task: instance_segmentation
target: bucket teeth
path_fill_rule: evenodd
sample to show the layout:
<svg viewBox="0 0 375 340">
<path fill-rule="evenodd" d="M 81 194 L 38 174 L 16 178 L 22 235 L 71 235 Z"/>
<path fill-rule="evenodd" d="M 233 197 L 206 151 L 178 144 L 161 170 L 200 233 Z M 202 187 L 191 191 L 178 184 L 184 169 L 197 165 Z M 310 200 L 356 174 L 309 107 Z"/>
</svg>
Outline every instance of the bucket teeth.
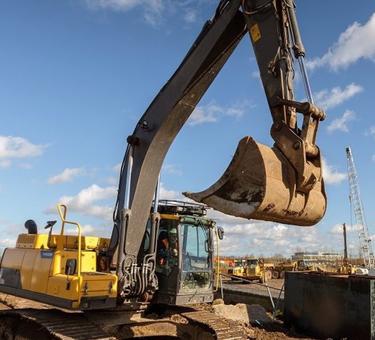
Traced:
<svg viewBox="0 0 375 340">
<path fill-rule="evenodd" d="M 217 182 L 204 191 L 195 193 L 185 192 L 185 196 L 199 202 L 204 203 L 218 211 L 234 216 L 250 219 L 256 219 L 303 226 L 310 226 L 316 224 L 324 215 L 326 208 L 326 197 L 322 180 L 317 181 L 314 186 L 307 194 L 296 190 L 296 172 L 289 162 L 277 148 L 271 148 L 256 142 L 250 137 L 245 137 L 240 141 L 235 154 L 228 168 Z"/>
</svg>

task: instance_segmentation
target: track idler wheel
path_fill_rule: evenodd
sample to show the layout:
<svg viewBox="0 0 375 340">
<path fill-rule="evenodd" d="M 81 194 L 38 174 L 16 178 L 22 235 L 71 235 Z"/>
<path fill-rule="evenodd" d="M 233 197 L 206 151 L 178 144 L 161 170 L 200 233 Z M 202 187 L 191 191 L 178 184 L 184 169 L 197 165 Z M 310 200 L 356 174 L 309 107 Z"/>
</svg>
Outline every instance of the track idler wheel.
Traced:
<svg viewBox="0 0 375 340">
<path fill-rule="evenodd" d="M 296 171 L 282 153 L 275 147 L 271 148 L 256 142 L 250 137 L 245 137 L 240 141 L 233 159 L 222 177 L 214 184 L 204 191 L 196 193 L 184 193 L 184 195 L 198 202 L 204 203 L 217 210 L 229 215 L 251 219 L 263 220 L 302 226 L 310 226 L 319 222 L 326 210 L 326 198 L 323 181 L 319 179 L 307 194 L 296 190 Z"/>
</svg>

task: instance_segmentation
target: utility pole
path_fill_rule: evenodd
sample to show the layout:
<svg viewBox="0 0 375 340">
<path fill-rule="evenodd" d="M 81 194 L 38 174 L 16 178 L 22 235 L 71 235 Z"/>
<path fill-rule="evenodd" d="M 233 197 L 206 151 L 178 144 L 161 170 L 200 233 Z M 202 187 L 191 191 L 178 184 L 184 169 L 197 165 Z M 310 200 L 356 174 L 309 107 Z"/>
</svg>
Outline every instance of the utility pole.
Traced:
<svg viewBox="0 0 375 340">
<path fill-rule="evenodd" d="M 351 207 L 354 212 L 356 223 L 359 228 L 359 235 L 360 249 L 366 268 L 371 269 L 375 269 L 375 259 L 371 241 L 365 219 L 363 205 L 360 197 L 360 193 L 357 173 L 351 149 L 350 147 L 347 147 L 346 150 L 348 169 L 348 176 L 350 192 L 350 197 Z"/>
<path fill-rule="evenodd" d="M 344 222 L 343 227 L 344 244 L 344 254 L 343 265 L 346 266 L 348 265 L 348 257 L 347 242 L 347 238 L 346 225 Z"/>
</svg>

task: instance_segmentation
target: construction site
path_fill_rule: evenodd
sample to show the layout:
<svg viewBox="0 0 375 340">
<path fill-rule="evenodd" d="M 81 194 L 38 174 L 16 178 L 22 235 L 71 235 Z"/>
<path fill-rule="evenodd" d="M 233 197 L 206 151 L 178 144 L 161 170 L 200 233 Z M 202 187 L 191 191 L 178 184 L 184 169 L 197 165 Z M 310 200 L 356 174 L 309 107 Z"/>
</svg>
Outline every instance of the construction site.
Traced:
<svg viewBox="0 0 375 340">
<path fill-rule="evenodd" d="M 292 0 L 222 0 L 212 1 L 158 1 L 86 0 L 79 4 L 40 4 L 36 12 L 32 6 L 19 14 L 36 24 L 19 28 L 32 63 L 51 52 L 51 64 L 45 61 L 35 75 L 37 90 L 39 79 L 61 65 L 62 81 L 55 79 L 56 89 L 43 79 L 43 100 L 39 103 L 31 85 L 29 96 L 39 110 L 53 101 L 53 91 L 61 90 L 57 107 L 69 110 L 68 98 L 81 98 L 75 104 L 82 107 L 82 118 L 76 111 L 70 116 L 59 113 L 53 118 L 20 119 L 16 113 L 23 100 L 11 101 L 16 108 L 13 124 L 6 121 L 0 140 L 1 203 L 0 227 L 0 340 L 210 339 L 230 340 L 253 339 L 375 339 L 375 258 L 370 223 L 375 217 L 368 199 L 373 191 L 371 147 L 362 146 L 359 138 L 375 138 L 375 125 L 347 109 L 341 118 L 330 119 L 330 110 L 365 90 L 359 83 L 360 71 L 347 71 L 358 60 L 367 62 L 364 74 L 374 65 L 375 11 L 367 23 L 361 24 L 369 8 L 360 15 L 349 9 L 337 20 L 346 28 L 330 46 L 326 39 L 333 39 L 335 21 L 314 5 Z M 205 94 L 218 98 L 242 93 L 241 75 L 244 84 L 255 79 L 251 94 L 258 98 L 262 92 L 262 105 L 245 104 L 220 107 L 216 101 L 200 104 Z M 215 154 L 222 142 L 249 129 L 240 121 L 245 112 L 254 108 L 267 113 L 250 124 L 262 131 L 253 133 L 261 143 L 249 136 L 241 137 L 236 150 Z M 116 106 L 116 95 L 126 98 L 129 131 L 114 153 L 110 145 L 123 132 L 119 117 L 109 111 L 98 121 L 96 115 Z M 212 165 L 223 175 L 205 190 L 196 190 L 212 178 L 209 167 L 200 164 L 213 155 Z M 221 119 L 226 132 L 218 130 L 211 135 L 206 129 L 191 131 L 202 123 L 218 123 Z M 124 63 L 129 63 L 121 92 L 111 84 Z M 329 48 L 321 57 L 309 58 L 303 40 L 317 52 L 324 42 Z M 24 137 L 14 137 L 24 130 L 29 138 L 46 135 L 53 142 L 34 144 Z M 344 89 L 332 82 L 348 74 L 358 77 Z M 169 161 L 175 155 L 185 169 L 200 173 L 190 177 Z M 332 32 L 313 33 L 319 13 L 322 27 L 328 22 Z M 341 173 L 327 162 L 326 154 L 347 168 Z M 319 75 L 333 88 L 312 89 Z M 75 47 L 90 69 L 83 75 L 86 66 L 75 64 Z M 350 133 L 350 128 L 363 122 L 364 130 L 354 138 Z M 109 159 L 116 159 L 118 149 L 122 151 L 122 161 L 110 170 Z M 129 114 L 136 102 L 146 110 L 141 114 Z M 187 33 L 200 19 L 204 25 L 194 34 Z M 48 161 L 37 161 L 49 149 L 55 150 Z M 246 61 L 257 68 L 251 73 L 242 72 Z M 96 104 L 87 110 L 84 91 Z M 141 44 L 142 37 L 158 46 L 151 49 Z M 189 41 L 190 47 L 174 33 L 172 26 Z M 346 134 L 344 139 L 331 139 L 336 131 Z M 7 57 L 21 67 L 24 58 Z M 44 53 L 35 48 L 53 41 Z M 82 186 L 78 194 L 72 194 L 79 179 Z M 99 70 L 105 59 L 107 73 L 101 74 Z M 223 88 L 216 88 L 215 78 L 224 82 Z M 73 160 L 86 166 L 67 167 Z M 183 45 L 184 54 L 174 51 L 178 44 Z M 33 212 L 45 203 L 49 206 L 42 212 Z M 104 156 L 100 168 L 92 161 Z M 208 7 L 211 11 L 209 18 L 201 19 Z M 351 27 L 345 22 L 349 17 L 356 19 Z M 365 103 L 353 101 L 363 112 Z M 85 78 L 85 85 L 74 86 L 81 78 Z M 120 41 L 132 46 L 121 50 Z M 175 185 L 176 190 L 167 190 L 165 184 Z M 175 52 L 177 63 L 167 59 Z M 115 35 L 126 27 L 119 41 Z M 205 151 L 207 140 L 215 145 Z M 16 91 L 9 79 L 9 92 Z M 11 20 L 5 25 L 15 31 Z M 9 4 L 9 14 L 16 10 Z M 138 29 L 134 35 L 129 26 Z"/>
</svg>

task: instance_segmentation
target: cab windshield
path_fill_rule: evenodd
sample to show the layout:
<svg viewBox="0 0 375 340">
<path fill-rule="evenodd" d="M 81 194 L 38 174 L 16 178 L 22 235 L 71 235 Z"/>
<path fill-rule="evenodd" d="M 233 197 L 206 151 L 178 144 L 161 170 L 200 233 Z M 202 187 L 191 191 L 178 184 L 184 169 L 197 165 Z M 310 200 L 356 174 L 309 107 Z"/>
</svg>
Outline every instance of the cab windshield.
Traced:
<svg viewBox="0 0 375 340">
<path fill-rule="evenodd" d="M 202 288 L 210 286 L 211 269 L 209 243 L 210 243 L 209 230 L 208 228 L 202 225 L 182 224 L 180 226 L 180 238 L 182 241 L 182 288 L 191 289 Z"/>
<path fill-rule="evenodd" d="M 236 260 L 234 261 L 235 267 L 242 267 L 243 265 L 242 260 Z"/>
<path fill-rule="evenodd" d="M 247 264 L 249 267 L 253 267 L 257 266 L 258 262 L 258 260 L 256 259 L 250 259 L 252 260 L 247 260 Z"/>
</svg>

